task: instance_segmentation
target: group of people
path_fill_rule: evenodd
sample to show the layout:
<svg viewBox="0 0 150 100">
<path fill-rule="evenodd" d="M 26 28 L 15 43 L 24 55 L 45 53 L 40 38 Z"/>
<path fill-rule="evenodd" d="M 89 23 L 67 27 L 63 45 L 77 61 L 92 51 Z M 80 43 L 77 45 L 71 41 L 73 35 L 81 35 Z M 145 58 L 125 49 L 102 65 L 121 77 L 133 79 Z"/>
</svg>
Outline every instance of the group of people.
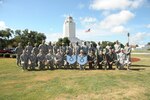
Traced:
<svg viewBox="0 0 150 100">
<path fill-rule="evenodd" d="M 81 70 L 85 69 L 87 67 L 90 69 L 112 69 L 114 64 L 116 67 L 114 68 L 119 69 L 124 69 L 124 68 L 126 65 L 128 70 L 131 63 L 131 56 L 130 58 L 131 53 L 131 49 L 128 43 L 126 44 L 124 48 L 121 48 L 121 45 L 117 40 L 114 46 L 114 48 L 111 47 L 109 43 L 107 43 L 107 45 L 104 49 L 102 46 L 99 42 L 95 48 L 91 42 L 88 46 L 86 42 L 81 43 L 83 44 L 81 46 L 77 41 L 73 47 L 73 44 L 71 42 L 68 47 L 64 45 L 66 44 L 62 43 L 62 46 L 57 46 L 56 44 L 52 44 L 50 41 L 48 45 L 46 45 L 44 39 L 41 44 L 39 46 L 35 43 L 34 47 L 32 46 L 30 42 L 28 42 L 28 45 L 23 49 L 20 42 L 18 45 L 15 51 L 16 53 L 17 65 L 22 67 L 24 71 L 25 70 L 29 69 L 33 70 L 37 67 L 38 68 L 41 70 L 48 69 L 67 68 L 78 68 Z"/>
</svg>

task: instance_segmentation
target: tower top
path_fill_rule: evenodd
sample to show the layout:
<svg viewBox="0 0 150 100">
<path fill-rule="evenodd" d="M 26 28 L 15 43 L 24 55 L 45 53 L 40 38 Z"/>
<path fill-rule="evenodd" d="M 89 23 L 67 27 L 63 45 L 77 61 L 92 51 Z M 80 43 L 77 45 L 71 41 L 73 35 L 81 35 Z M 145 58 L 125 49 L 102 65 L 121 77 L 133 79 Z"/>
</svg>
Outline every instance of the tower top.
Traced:
<svg viewBox="0 0 150 100">
<path fill-rule="evenodd" d="M 70 22 L 74 22 L 73 19 L 73 17 L 69 16 L 67 18 L 66 16 L 65 23 Z"/>
</svg>

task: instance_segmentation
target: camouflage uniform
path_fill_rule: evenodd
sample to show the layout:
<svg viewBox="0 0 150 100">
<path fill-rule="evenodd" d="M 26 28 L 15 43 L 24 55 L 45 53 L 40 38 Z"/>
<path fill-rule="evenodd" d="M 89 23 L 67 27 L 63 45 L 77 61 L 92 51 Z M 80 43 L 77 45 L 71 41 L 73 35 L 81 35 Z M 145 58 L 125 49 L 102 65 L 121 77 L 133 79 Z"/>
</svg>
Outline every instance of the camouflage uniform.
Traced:
<svg viewBox="0 0 150 100">
<path fill-rule="evenodd" d="M 112 70 L 112 66 L 114 62 L 115 57 L 111 49 L 110 49 L 108 53 L 106 54 L 106 58 L 107 64 L 110 70 L 111 68 Z"/>
<path fill-rule="evenodd" d="M 18 66 L 21 65 L 20 58 L 21 55 L 23 51 L 23 49 L 21 45 L 21 43 L 19 43 L 17 47 L 15 49 L 16 57 L 17 61 L 16 61 Z"/>
<path fill-rule="evenodd" d="M 41 49 L 38 55 L 37 54 L 38 66 L 40 70 L 45 68 L 45 53 L 44 55 Z"/>
<path fill-rule="evenodd" d="M 118 55 L 118 60 L 119 64 L 118 62 L 120 68 L 118 69 L 123 69 L 125 65 L 126 61 L 125 63 L 126 59 L 126 56 L 124 52 L 123 53 L 123 48 L 120 53 Z"/>
<path fill-rule="evenodd" d="M 20 57 L 21 65 L 23 69 L 23 70 L 27 69 L 28 65 L 28 56 L 25 50 L 23 50 L 23 52 Z"/>
<path fill-rule="evenodd" d="M 63 58 L 62 53 L 61 55 L 59 48 L 57 51 L 56 57 L 55 55 L 54 61 L 57 69 L 57 65 L 60 69 L 63 64 L 62 61 L 63 63 Z"/>
<path fill-rule="evenodd" d="M 83 42 L 83 44 L 81 48 L 83 51 L 86 56 L 88 53 L 88 45 L 87 47 L 86 42 Z"/>
<path fill-rule="evenodd" d="M 36 43 L 33 48 L 32 51 L 33 52 L 34 52 L 36 56 L 39 52 L 39 50 L 37 44 L 37 43 Z"/>
<path fill-rule="evenodd" d="M 39 45 L 38 49 L 41 50 L 44 55 L 46 55 L 48 52 L 48 46 L 46 45 L 44 40 L 43 39 L 42 44 Z"/>
<path fill-rule="evenodd" d="M 94 69 L 94 65 L 96 64 L 96 56 L 94 52 L 95 51 L 91 51 L 88 56 L 89 69 Z"/>
<path fill-rule="evenodd" d="M 29 59 L 30 61 L 30 69 L 35 69 L 35 68 L 37 64 L 37 56 L 32 50 L 32 52 Z"/>
<path fill-rule="evenodd" d="M 106 63 L 105 59 L 106 61 L 105 56 L 102 51 L 99 51 L 99 53 L 97 57 L 97 64 L 99 69 L 102 69 L 103 63 L 105 67 L 106 70 L 107 65 L 106 67 Z"/>
<path fill-rule="evenodd" d="M 46 58 L 46 63 L 49 70 L 49 66 L 52 70 L 54 67 L 54 56 L 51 49 L 50 49 L 48 54 L 47 54 L 45 58 Z"/>
<path fill-rule="evenodd" d="M 131 63 L 131 48 L 130 48 L 128 43 L 127 43 L 124 50 L 126 51 L 124 51 L 126 55 L 126 63 L 128 67 L 128 70 Z"/>
<path fill-rule="evenodd" d="M 78 45 L 78 41 L 74 47 L 74 51 L 77 56 L 79 54 L 81 49 L 80 45 Z"/>
<path fill-rule="evenodd" d="M 48 47 L 48 52 L 50 49 L 53 54 L 53 46 L 50 41 L 49 44 L 47 47 Z"/>
<path fill-rule="evenodd" d="M 117 40 L 115 46 L 114 44 L 115 52 L 118 60 L 118 56 L 120 52 L 121 47 L 118 41 Z"/>
</svg>

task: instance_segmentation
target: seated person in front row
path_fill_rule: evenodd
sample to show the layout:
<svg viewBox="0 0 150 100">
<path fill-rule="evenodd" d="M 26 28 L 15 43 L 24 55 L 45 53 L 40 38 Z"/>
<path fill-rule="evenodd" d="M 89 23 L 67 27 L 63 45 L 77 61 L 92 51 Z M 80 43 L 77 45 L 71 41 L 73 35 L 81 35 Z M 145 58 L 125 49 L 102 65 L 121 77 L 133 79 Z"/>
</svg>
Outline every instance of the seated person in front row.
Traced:
<svg viewBox="0 0 150 100">
<path fill-rule="evenodd" d="M 106 67 L 106 65 L 105 56 L 102 51 L 99 51 L 99 53 L 97 57 L 97 61 L 98 69 L 102 69 L 103 64 L 106 70 L 107 65 Z"/>
<path fill-rule="evenodd" d="M 58 68 L 62 68 L 61 67 L 63 64 L 63 55 L 61 54 L 59 49 L 58 49 L 54 59 L 54 64 L 56 65 L 56 69 L 58 66 Z"/>
<path fill-rule="evenodd" d="M 23 70 L 27 69 L 28 65 L 28 56 L 25 49 L 24 51 L 23 49 L 23 52 L 20 57 L 21 65 L 23 69 Z"/>
<path fill-rule="evenodd" d="M 32 49 L 31 54 L 29 58 L 30 65 L 30 69 L 33 69 L 34 70 L 37 64 L 36 65 L 37 59 L 36 53 L 35 53 Z"/>
<path fill-rule="evenodd" d="M 113 63 L 115 63 L 115 56 L 111 49 L 109 49 L 109 51 L 106 55 L 106 61 L 107 65 L 109 68 L 107 69 L 112 69 Z"/>
<path fill-rule="evenodd" d="M 45 55 L 43 51 L 42 50 L 41 48 L 38 55 L 37 54 L 38 66 L 40 70 L 45 68 Z"/>
<path fill-rule="evenodd" d="M 49 53 L 45 56 L 46 61 L 47 69 L 51 69 L 49 68 L 54 69 L 54 56 L 52 50 L 53 49 L 49 49 Z"/>
<path fill-rule="evenodd" d="M 80 52 L 79 57 L 84 58 L 86 56 L 83 50 L 80 50 Z M 86 69 L 85 68 L 86 64 L 83 65 L 79 64 L 80 70 Z"/>
<path fill-rule="evenodd" d="M 96 56 L 94 51 L 92 51 L 94 50 L 90 51 L 88 57 L 89 69 L 94 69 L 94 65 L 96 64 Z"/>
</svg>

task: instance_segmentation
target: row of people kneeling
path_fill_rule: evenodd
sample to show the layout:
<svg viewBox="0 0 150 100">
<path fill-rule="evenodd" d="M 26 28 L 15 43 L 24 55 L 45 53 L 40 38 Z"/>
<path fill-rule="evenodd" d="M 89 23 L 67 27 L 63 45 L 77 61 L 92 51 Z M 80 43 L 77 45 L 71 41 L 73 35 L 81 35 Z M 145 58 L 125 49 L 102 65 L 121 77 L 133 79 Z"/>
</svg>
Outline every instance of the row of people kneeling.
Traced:
<svg viewBox="0 0 150 100">
<path fill-rule="evenodd" d="M 72 54 L 74 55 L 69 55 L 69 54 L 66 50 L 66 54 L 60 53 L 62 52 L 58 49 L 56 54 L 55 55 L 53 54 L 51 49 L 50 49 L 48 54 L 45 55 L 42 51 L 43 50 L 40 50 L 38 55 L 34 54 L 34 52 L 33 52 L 29 55 L 28 55 L 26 50 L 23 50 L 23 52 L 20 57 L 20 64 L 23 69 L 24 70 L 29 69 L 34 70 L 37 66 L 40 70 L 47 69 L 45 68 L 49 69 L 72 68 L 78 68 L 79 65 L 80 70 L 82 70 L 86 68 L 88 64 L 90 70 L 91 69 L 112 69 L 113 63 L 116 67 L 116 69 L 124 69 L 124 68 L 126 65 L 128 70 L 130 65 L 131 65 L 130 56 L 130 55 L 125 54 L 123 49 L 121 49 L 119 53 L 116 53 L 112 50 L 114 49 L 109 49 L 109 52 L 101 51 L 94 52 L 94 51 L 89 52 L 89 54 L 84 53 L 83 50 L 80 50 L 80 52 L 78 55 Z"/>
</svg>

